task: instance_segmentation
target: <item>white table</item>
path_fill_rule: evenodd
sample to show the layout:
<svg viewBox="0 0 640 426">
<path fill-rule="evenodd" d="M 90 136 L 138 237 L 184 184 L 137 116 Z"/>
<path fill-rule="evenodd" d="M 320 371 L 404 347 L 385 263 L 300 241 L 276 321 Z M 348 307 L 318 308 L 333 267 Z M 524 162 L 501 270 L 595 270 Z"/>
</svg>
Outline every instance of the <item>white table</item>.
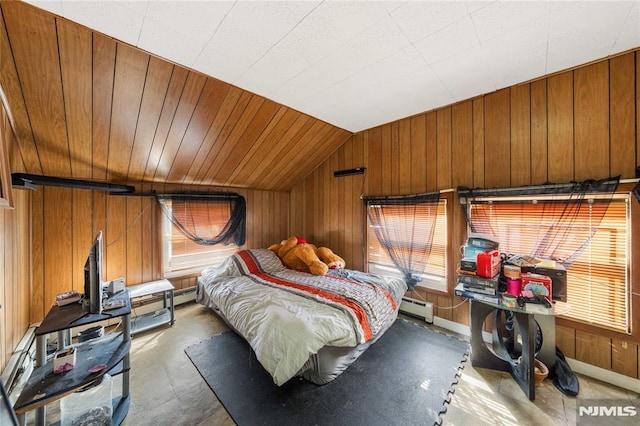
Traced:
<svg viewBox="0 0 640 426">
<path fill-rule="evenodd" d="M 174 306 L 174 286 L 166 279 L 163 279 L 126 287 L 129 292 L 132 306 L 136 299 L 161 293 L 164 307 L 160 310 L 137 316 L 132 319 L 132 334 L 137 333 L 165 324 L 173 325 L 175 321 Z"/>
</svg>

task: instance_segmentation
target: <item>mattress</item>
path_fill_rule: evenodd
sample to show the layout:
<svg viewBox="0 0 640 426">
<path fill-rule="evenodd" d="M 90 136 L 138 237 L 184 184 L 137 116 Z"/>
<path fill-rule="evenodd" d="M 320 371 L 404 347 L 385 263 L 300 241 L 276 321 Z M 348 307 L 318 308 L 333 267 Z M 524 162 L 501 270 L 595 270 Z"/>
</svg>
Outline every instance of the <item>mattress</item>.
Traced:
<svg viewBox="0 0 640 426">
<path fill-rule="evenodd" d="M 229 326 L 249 343 L 263 367 L 271 374 L 276 384 L 281 385 L 297 375 L 316 383 L 323 384 L 332 380 L 348 367 L 367 347 L 377 340 L 396 319 L 401 298 L 407 287 L 402 280 L 350 270 L 333 270 L 323 277 L 286 269 L 273 252 L 265 249 L 241 251 L 229 257 L 222 265 L 204 270 L 198 280 L 196 301 L 215 310 Z"/>
</svg>

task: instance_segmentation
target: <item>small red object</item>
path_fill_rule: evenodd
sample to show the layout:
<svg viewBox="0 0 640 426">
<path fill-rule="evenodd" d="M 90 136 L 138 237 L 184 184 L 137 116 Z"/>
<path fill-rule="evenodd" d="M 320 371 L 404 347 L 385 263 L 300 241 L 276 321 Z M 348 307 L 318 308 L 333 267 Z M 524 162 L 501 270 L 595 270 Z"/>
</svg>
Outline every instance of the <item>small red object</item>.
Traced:
<svg viewBox="0 0 640 426">
<path fill-rule="evenodd" d="M 500 256 L 497 250 L 486 251 L 486 252 L 477 254 L 476 263 L 476 274 L 481 277 L 488 278 L 492 278 L 498 274 L 500 269 Z"/>
<path fill-rule="evenodd" d="M 104 364 L 97 364 L 93 366 L 87 370 L 91 373 L 97 373 L 106 369 L 106 365 Z"/>
</svg>

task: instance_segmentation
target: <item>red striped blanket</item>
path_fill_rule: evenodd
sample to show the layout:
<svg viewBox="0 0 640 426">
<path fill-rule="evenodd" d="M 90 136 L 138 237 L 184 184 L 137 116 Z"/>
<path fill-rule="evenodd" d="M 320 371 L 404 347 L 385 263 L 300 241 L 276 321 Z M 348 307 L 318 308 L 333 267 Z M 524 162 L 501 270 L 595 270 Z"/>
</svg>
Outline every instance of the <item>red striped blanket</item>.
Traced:
<svg viewBox="0 0 640 426">
<path fill-rule="evenodd" d="M 304 274 L 286 269 L 273 253 L 265 250 L 242 250 L 233 255 L 233 260 L 240 271 L 257 283 L 267 286 L 274 287 L 325 305 L 329 305 L 348 314 L 352 320 L 354 329 L 360 343 L 366 342 L 380 330 L 395 314 L 397 305 L 390 293 L 385 289 L 371 282 L 366 283 L 328 275 L 320 276 L 309 274 Z"/>
</svg>

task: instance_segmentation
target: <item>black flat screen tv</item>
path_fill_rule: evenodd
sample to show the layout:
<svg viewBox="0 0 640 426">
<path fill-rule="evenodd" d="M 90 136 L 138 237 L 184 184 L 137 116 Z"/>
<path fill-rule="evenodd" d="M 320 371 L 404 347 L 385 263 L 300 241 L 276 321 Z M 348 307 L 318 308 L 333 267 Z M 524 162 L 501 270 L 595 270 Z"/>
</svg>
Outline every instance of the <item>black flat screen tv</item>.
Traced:
<svg viewBox="0 0 640 426">
<path fill-rule="evenodd" d="M 103 285 L 102 274 L 103 250 L 103 238 L 101 230 L 92 243 L 84 268 L 84 288 L 83 311 L 93 314 L 102 314 Z"/>
</svg>

